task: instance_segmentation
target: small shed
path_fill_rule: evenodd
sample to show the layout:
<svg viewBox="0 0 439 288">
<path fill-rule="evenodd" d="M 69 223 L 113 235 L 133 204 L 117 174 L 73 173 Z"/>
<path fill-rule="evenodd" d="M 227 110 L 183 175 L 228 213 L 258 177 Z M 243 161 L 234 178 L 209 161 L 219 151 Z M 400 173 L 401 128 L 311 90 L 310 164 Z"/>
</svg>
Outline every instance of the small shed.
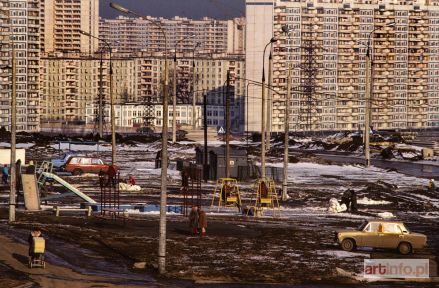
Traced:
<svg viewBox="0 0 439 288">
<path fill-rule="evenodd" d="M 208 147 L 207 152 L 208 150 L 208 167 L 205 169 L 208 169 L 208 179 L 215 180 L 226 177 L 225 172 L 226 165 L 225 156 L 225 147 Z M 239 180 L 244 180 L 248 179 L 249 175 L 249 164 L 247 158 L 247 151 L 243 150 L 236 149 L 230 148 L 230 177 L 235 178 Z M 196 163 L 202 165 L 204 161 L 204 147 L 196 147 Z"/>
</svg>

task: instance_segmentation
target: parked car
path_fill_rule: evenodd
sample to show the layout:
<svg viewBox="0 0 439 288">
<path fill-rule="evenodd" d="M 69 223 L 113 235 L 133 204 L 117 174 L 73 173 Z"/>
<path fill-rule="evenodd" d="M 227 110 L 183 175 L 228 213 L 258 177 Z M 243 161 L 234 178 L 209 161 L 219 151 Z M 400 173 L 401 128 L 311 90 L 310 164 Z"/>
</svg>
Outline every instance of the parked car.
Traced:
<svg viewBox="0 0 439 288">
<path fill-rule="evenodd" d="M 413 252 L 414 249 L 420 249 L 427 246 L 427 236 L 423 234 L 411 232 L 408 230 L 402 222 L 387 221 L 381 220 L 375 220 L 373 221 L 366 221 L 356 230 L 342 230 L 336 232 L 336 240 L 343 250 L 347 251 L 351 251 L 359 247 L 386 248 L 397 249 L 399 253 L 406 255 Z"/>
<path fill-rule="evenodd" d="M 76 155 L 72 153 L 66 153 L 59 159 L 55 159 L 51 160 L 51 162 L 53 166 L 53 168 L 60 168 L 67 163 L 70 158 Z"/>
<path fill-rule="evenodd" d="M 101 159 L 95 157 L 83 156 L 72 156 L 65 165 L 65 170 L 72 173 L 72 175 L 80 175 L 83 173 L 99 173 L 101 170 L 105 172 L 109 169 L 110 165 L 105 164 Z M 116 165 L 116 171 L 119 169 Z"/>
</svg>

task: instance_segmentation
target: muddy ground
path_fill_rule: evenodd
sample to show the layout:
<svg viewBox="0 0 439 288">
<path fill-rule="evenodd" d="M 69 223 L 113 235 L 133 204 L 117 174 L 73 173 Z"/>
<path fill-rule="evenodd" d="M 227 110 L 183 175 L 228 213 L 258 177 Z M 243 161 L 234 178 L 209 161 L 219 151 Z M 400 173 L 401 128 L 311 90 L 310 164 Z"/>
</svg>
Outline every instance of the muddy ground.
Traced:
<svg viewBox="0 0 439 288">
<path fill-rule="evenodd" d="M 437 261 L 439 254 L 439 228 L 437 216 L 439 195 L 426 189 L 417 183 L 410 184 L 410 179 L 403 179 L 398 187 L 389 180 L 394 176 L 374 178 L 374 173 L 354 175 L 330 174 L 331 169 L 341 168 L 335 165 L 318 176 L 308 175 L 294 179 L 289 186 L 289 201 L 282 203 L 282 216 L 279 220 L 271 217 L 252 218 L 241 215 L 233 207 L 217 213 L 209 209 L 214 183 L 203 184 L 202 203 L 209 212 L 208 236 L 204 238 L 190 236 L 186 217 L 179 215 L 168 215 L 167 268 L 168 272 L 163 279 L 156 275 L 158 224 L 158 215 L 132 214 L 127 220 L 103 218 L 98 215 L 88 218 L 77 215 L 68 215 L 56 218 L 51 211 L 32 213 L 20 210 L 17 215 L 17 222 L 9 227 L 6 223 L 7 211 L 4 205 L 0 210 L 0 234 L 15 243 L 27 238 L 28 229 L 38 224 L 47 240 L 47 262 L 57 267 L 68 268 L 71 274 L 48 271 L 46 276 L 36 276 L 25 268 L 25 261 L 7 261 L 0 257 L 0 287 L 15 287 L 18 282 L 47 287 L 47 279 L 68 285 L 77 282 L 76 273 L 92 277 L 78 287 L 115 287 L 122 285 L 149 287 L 191 287 L 198 284 L 228 287 L 232 283 L 251 287 L 255 284 L 310 285 L 314 287 L 338 287 L 342 285 L 365 285 L 345 276 L 351 273 L 361 273 L 364 258 L 402 258 L 395 251 L 362 249 L 355 252 L 343 252 L 334 242 L 334 230 L 357 227 L 364 219 L 377 217 L 379 212 L 390 212 L 406 223 L 411 230 L 427 234 L 430 247 L 416 252 L 408 258 L 430 258 L 430 275 L 435 278 L 438 274 Z M 326 209 L 329 198 L 338 197 L 347 186 L 355 188 L 359 198 L 365 197 L 379 201 L 387 201 L 387 204 L 367 205 L 359 204 L 359 214 L 327 214 Z M 158 175 L 144 175 L 139 172 L 136 176 L 143 189 L 139 193 L 121 194 L 121 201 L 127 203 L 142 203 L 157 204 L 159 200 Z M 120 159 L 123 173 L 134 173 L 133 169 L 154 159 L 157 146 L 151 146 L 141 154 L 137 151 L 120 151 Z M 98 200 L 97 177 L 85 175 L 81 177 L 65 176 L 66 180 Z M 56 150 L 45 147 L 33 147 L 29 159 L 40 160 L 46 157 L 56 157 Z M 170 178 L 169 203 L 181 203 L 179 180 Z M 242 183 L 243 200 L 249 202 L 252 194 L 251 183 Z M 433 287 L 433 284 L 391 283 L 396 287 Z M 171 147 L 171 158 L 185 156 L 182 146 Z M 0 202 L 6 203 L 6 187 L 2 187 Z M 21 243 L 21 253 L 18 259 L 26 256 L 25 243 Z M 311 162 L 330 164 L 315 158 Z M 71 199 L 65 205 L 70 205 L 78 200 Z M 105 159 L 110 156 L 107 151 L 102 154 Z"/>
</svg>

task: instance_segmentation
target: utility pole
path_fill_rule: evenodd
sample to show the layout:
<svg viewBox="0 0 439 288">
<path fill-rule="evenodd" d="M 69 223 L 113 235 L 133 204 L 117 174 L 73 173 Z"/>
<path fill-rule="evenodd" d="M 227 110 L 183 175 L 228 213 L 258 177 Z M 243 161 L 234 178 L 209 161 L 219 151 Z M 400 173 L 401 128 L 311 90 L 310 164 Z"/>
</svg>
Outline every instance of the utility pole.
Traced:
<svg viewBox="0 0 439 288">
<path fill-rule="evenodd" d="M 103 52 L 101 49 L 100 62 L 100 70 L 99 79 L 100 83 L 99 84 L 99 105 L 98 109 L 99 113 L 98 119 L 99 123 L 98 122 L 99 137 L 102 138 L 103 136 L 103 110 L 104 112 L 103 105 Z"/>
<path fill-rule="evenodd" d="M 365 108 L 364 141 L 364 151 L 365 155 L 366 167 L 370 167 L 370 114 L 370 110 L 371 102 L 370 104 L 371 98 L 371 86 L 370 71 L 371 67 L 370 50 L 370 43 L 369 41 L 366 53 L 366 87 Z"/>
<path fill-rule="evenodd" d="M 273 63 L 272 58 L 272 49 L 270 49 L 269 59 L 268 76 L 268 97 L 267 106 L 266 137 L 266 150 L 270 150 L 271 131 L 272 115 L 272 102 L 273 104 L 272 97 L 272 89 L 271 91 L 272 83 L 272 68 Z"/>
<path fill-rule="evenodd" d="M 109 66 L 110 76 L 109 82 L 110 88 L 110 96 L 111 116 L 111 122 L 112 142 L 112 165 L 116 165 L 116 133 L 115 114 L 113 88 L 113 77 L 112 56 L 112 50 L 111 46 L 108 45 L 109 51 L 109 62 L 110 68 Z"/>
<path fill-rule="evenodd" d="M 277 39 L 273 37 L 274 38 L 271 38 L 269 43 L 267 43 L 264 49 L 263 54 L 263 59 L 262 64 L 263 62 L 262 73 L 262 90 L 261 117 L 261 178 L 265 178 L 266 174 L 265 167 L 265 151 L 266 147 L 265 138 L 266 113 L 266 109 L 265 82 L 265 56 L 266 48 L 270 45 L 275 42 L 277 42 Z"/>
<path fill-rule="evenodd" d="M 230 94 L 229 96 L 230 90 L 230 70 L 227 71 L 226 92 L 226 109 L 225 113 L 226 119 L 226 135 L 225 133 L 226 141 L 226 164 L 225 168 L 226 168 L 225 172 L 226 178 L 230 178 L 230 134 L 231 130 L 230 115 Z"/>
<path fill-rule="evenodd" d="M 282 195 L 282 200 L 285 201 L 288 199 L 288 174 L 289 152 L 289 115 L 291 95 L 291 76 L 292 72 L 291 55 L 291 47 L 288 46 L 288 59 L 287 64 L 288 62 L 287 90 L 285 102 L 284 137 L 284 155 L 283 172 Z M 286 25 L 282 27 L 282 31 L 288 36 L 289 41 L 288 42 L 290 46 L 291 40 L 291 33 L 292 29 Z"/>
<path fill-rule="evenodd" d="M 161 24 L 157 22 L 130 10 L 120 5 L 111 2 L 110 7 L 123 13 L 130 14 L 136 17 L 139 17 L 151 23 L 157 27 L 163 35 L 165 43 L 165 53 L 164 51 L 165 63 L 163 85 L 163 112 L 162 139 L 161 180 L 160 207 L 159 233 L 158 254 L 158 269 L 160 274 L 164 274 L 166 271 L 166 218 L 167 186 L 167 177 L 168 155 L 167 151 L 168 139 L 168 121 L 169 117 L 168 112 L 168 85 L 169 81 L 168 76 L 168 60 L 167 62 L 168 42 L 166 33 Z"/>
<path fill-rule="evenodd" d="M 288 69 L 287 90 L 285 107 L 284 134 L 285 132 L 284 139 L 284 165 L 283 170 L 282 197 L 282 201 L 286 201 L 288 197 L 288 174 L 289 152 L 289 111 L 290 107 L 289 103 L 291 98 L 291 63 L 292 62 L 288 61 Z"/>
<path fill-rule="evenodd" d="M 177 128 L 176 127 L 177 123 L 176 119 L 177 115 L 176 111 L 177 101 L 177 72 L 176 74 L 177 66 L 177 52 L 175 49 L 175 52 L 173 64 L 173 111 L 172 130 L 172 143 L 176 143 L 176 132 Z M 177 46 L 176 44 L 176 48 L 177 50 Z"/>
<path fill-rule="evenodd" d="M 204 181 L 207 182 L 208 178 L 208 149 L 207 132 L 208 128 L 207 121 L 207 93 L 203 93 L 203 112 L 204 132 L 204 154 L 203 169 L 203 173 Z"/>
<path fill-rule="evenodd" d="M 16 100 L 17 96 L 16 89 L 16 58 L 14 44 L 12 40 L 12 80 L 11 115 L 11 158 L 10 169 L 11 173 L 10 184 L 9 222 L 15 222 L 16 216 L 15 218 L 16 200 L 16 180 L 17 174 L 15 162 L 16 162 Z"/>
<path fill-rule="evenodd" d="M 165 61 L 163 93 L 163 111 L 162 146 L 161 181 L 160 210 L 159 237 L 158 262 L 159 273 L 163 275 L 166 271 L 166 216 L 167 208 L 166 210 L 167 198 L 167 177 L 168 155 L 167 147 L 168 143 L 168 84 L 169 81 L 168 76 L 168 61 L 165 55 Z M 167 50 L 167 41 L 166 34 L 162 27 L 162 32 L 165 38 L 165 46 Z M 165 51 L 166 56 L 167 51 Z"/>
<path fill-rule="evenodd" d="M 379 27 L 374 29 L 369 33 L 367 42 L 366 59 L 366 84 L 365 107 L 364 142 L 364 148 L 366 167 L 370 167 L 371 162 L 370 153 L 370 131 L 372 112 L 371 112 L 373 85 L 371 77 L 372 75 L 371 47 L 371 39 L 375 31 L 379 29 Z M 396 22 L 390 22 L 385 25 L 387 27 L 394 27 L 396 24 Z"/>
<path fill-rule="evenodd" d="M 172 143 L 176 143 L 177 139 L 177 120 L 176 122 L 177 114 L 176 110 L 177 108 L 177 57 L 177 50 L 180 43 L 189 38 L 193 38 L 197 35 L 193 34 L 189 36 L 181 39 L 177 41 L 175 45 L 173 67 L 173 107 L 172 134 Z"/>
<path fill-rule="evenodd" d="M 193 50 L 193 82 L 193 86 L 192 91 L 193 89 L 192 104 L 192 122 L 193 126 L 192 129 L 195 130 L 197 126 L 196 111 L 196 72 L 195 67 L 196 69 L 195 60 L 195 54 L 196 48 L 200 46 L 201 42 L 197 42 Z"/>
</svg>

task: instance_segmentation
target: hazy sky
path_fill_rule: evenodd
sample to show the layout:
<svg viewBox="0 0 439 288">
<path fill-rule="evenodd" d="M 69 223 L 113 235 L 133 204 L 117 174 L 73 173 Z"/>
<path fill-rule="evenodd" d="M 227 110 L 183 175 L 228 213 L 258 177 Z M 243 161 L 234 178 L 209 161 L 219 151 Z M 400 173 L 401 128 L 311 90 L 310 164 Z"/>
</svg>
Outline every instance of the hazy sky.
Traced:
<svg viewBox="0 0 439 288">
<path fill-rule="evenodd" d="M 228 19 L 240 16 L 244 16 L 245 6 L 245 0 L 113 0 L 100 0 L 100 16 L 104 18 L 114 18 L 118 15 L 122 15 L 119 12 L 109 7 L 109 3 L 112 2 L 119 4 L 142 15 L 150 15 L 152 16 L 169 18 L 175 16 L 182 16 L 197 19 L 207 16 L 212 18 L 221 19 Z"/>
</svg>

